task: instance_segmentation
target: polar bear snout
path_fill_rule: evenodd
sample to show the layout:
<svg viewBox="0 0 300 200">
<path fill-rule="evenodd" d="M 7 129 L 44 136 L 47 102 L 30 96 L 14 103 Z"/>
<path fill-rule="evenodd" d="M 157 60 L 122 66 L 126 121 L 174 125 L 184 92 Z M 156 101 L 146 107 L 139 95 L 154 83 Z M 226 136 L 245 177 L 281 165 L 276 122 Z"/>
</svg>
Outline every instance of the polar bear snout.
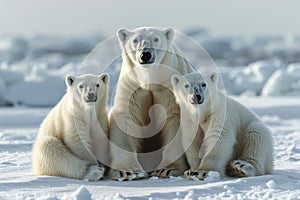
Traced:
<svg viewBox="0 0 300 200">
<path fill-rule="evenodd" d="M 204 97 L 200 94 L 194 94 L 193 96 L 192 94 L 191 100 L 191 104 L 202 104 L 204 101 Z"/>
<path fill-rule="evenodd" d="M 90 91 L 90 93 L 89 91 L 85 97 L 85 102 L 89 103 L 92 102 L 96 102 L 97 100 L 97 96 L 94 91 Z"/>
<path fill-rule="evenodd" d="M 96 97 L 95 93 L 91 92 L 92 93 L 88 93 L 87 98 L 89 101 L 96 101 L 97 95 Z"/>
<path fill-rule="evenodd" d="M 141 59 L 144 63 L 148 63 L 151 59 L 152 56 L 150 52 L 143 52 L 141 55 Z"/>
<path fill-rule="evenodd" d="M 204 101 L 203 88 L 201 88 L 198 84 L 194 84 L 196 85 L 192 84 L 195 86 L 193 86 L 191 100 L 191 104 L 202 104 Z"/>
<path fill-rule="evenodd" d="M 142 49 L 140 56 L 140 64 L 152 64 L 154 62 L 155 58 L 154 54 L 152 49 L 148 48 L 143 48 L 145 49 Z"/>
</svg>

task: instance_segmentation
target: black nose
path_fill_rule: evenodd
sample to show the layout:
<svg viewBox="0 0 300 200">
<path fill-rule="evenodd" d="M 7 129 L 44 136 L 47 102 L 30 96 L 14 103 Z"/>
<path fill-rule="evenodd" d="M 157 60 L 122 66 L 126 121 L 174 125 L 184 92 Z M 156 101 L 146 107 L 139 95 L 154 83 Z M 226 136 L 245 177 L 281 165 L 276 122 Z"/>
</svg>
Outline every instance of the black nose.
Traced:
<svg viewBox="0 0 300 200">
<path fill-rule="evenodd" d="M 152 56 L 150 52 L 143 52 L 141 55 L 141 60 L 145 63 L 147 63 L 151 60 Z"/>
<path fill-rule="evenodd" d="M 200 102 L 202 101 L 202 99 L 201 95 L 196 95 L 197 101 Z"/>
<path fill-rule="evenodd" d="M 193 95 L 191 101 L 192 104 L 202 104 L 204 100 L 204 99 L 201 95 L 197 94 L 195 95 Z"/>
<path fill-rule="evenodd" d="M 94 100 L 95 98 L 95 94 L 93 93 L 88 93 L 87 97 L 89 101 L 90 100 Z"/>
</svg>

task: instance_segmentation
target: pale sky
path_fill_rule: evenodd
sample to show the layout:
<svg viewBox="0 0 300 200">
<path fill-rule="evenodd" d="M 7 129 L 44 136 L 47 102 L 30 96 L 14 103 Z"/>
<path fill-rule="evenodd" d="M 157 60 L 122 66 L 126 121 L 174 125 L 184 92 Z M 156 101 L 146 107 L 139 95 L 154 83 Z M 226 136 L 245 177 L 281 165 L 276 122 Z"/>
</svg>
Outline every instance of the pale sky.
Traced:
<svg viewBox="0 0 300 200">
<path fill-rule="evenodd" d="M 253 0 L 249 1 L 237 0 L 46 0 L 0 0 L 0 35 L 6 34 L 10 34 L 22 36 L 32 36 L 41 33 L 63 35 L 87 35 L 95 33 L 103 33 L 108 36 L 115 34 L 118 28 L 126 28 L 130 29 L 142 26 L 167 27 L 172 27 L 180 31 L 186 29 L 193 27 L 206 28 L 214 34 L 221 35 L 281 35 L 287 33 L 300 34 L 300 27 L 299 23 L 300 15 L 300 1 L 296 0 Z"/>
</svg>

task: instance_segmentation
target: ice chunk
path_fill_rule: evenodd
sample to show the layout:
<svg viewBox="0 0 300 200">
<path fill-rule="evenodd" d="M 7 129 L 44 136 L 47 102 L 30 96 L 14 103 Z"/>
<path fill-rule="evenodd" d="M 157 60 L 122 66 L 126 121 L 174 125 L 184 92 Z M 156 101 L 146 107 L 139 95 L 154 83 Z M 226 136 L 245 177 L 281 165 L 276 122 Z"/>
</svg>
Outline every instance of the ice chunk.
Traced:
<svg viewBox="0 0 300 200">
<path fill-rule="evenodd" d="M 125 197 L 119 193 L 117 193 L 113 198 L 113 200 L 125 200 Z"/>
<path fill-rule="evenodd" d="M 266 184 L 266 186 L 270 189 L 276 189 L 276 184 L 274 180 L 269 180 Z"/>
<path fill-rule="evenodd" d="M 216 171 L 210 171 L 209 170 L 208 175 L 204 180 L 210 182 L 211 181 L 220 180 L 221 178 L 220 173 Z"/>
<path fill-rule="evenodd" d="M 92 195 L 91 194 L 88 189 L 84 186 L 83 185 L 81 186 L 74 192 L 70 195 L 69 196 L 65 195 L 64 195 L 62 199 L 69 200 L 69 199 L 76 200 L 90 200 Z"/>
</svg>

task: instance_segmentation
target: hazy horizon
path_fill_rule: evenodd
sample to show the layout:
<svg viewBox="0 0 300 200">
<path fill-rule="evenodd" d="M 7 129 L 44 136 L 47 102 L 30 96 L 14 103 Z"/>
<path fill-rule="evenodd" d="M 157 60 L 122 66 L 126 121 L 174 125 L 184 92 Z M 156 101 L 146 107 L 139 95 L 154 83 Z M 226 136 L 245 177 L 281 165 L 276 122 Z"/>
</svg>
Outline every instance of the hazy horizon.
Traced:
<svg viewBox="0 0 300 200">
<path fill-rule="evenodd" d="M 0 22 L 2 26 L 0 30 L 0 35 L 34 36 L 40 34 L 69 35 L 88 35 L 98 33 L 109 35 L 115 34 L 118 28 L 126 28 L 130 29 L 141 26 L 172 27 L 181 31 L 192 28 L 204 28 L 216 35 L 240 35 L 244 36 L 265 35 L 282 35 L 288 33 L 300 35 L 300 26 L 295 26 L 295 20 L 300 18 L 300 13 L 298 9 L 300 6 L 300 2 L 292 0 L 286 2 L 277 0 L 267 0 L 263 1 L 255 0 L 247 2 L 238 0 L 219 1 L 215 0 L 206 0 L 198 1 L 194 0 L 178 1 L 160 1 L 156 0 L 148 1 L 129 0 L 127 1 L 105 0 L 91 0 L 87 1 L 73 0 L 65 0 L 61 1 L 57 0 L 48 1 L 28 0 L 24 1 L 14 0 L 6 1 L 2 0 L 0 4 Z"/>
</svg>

